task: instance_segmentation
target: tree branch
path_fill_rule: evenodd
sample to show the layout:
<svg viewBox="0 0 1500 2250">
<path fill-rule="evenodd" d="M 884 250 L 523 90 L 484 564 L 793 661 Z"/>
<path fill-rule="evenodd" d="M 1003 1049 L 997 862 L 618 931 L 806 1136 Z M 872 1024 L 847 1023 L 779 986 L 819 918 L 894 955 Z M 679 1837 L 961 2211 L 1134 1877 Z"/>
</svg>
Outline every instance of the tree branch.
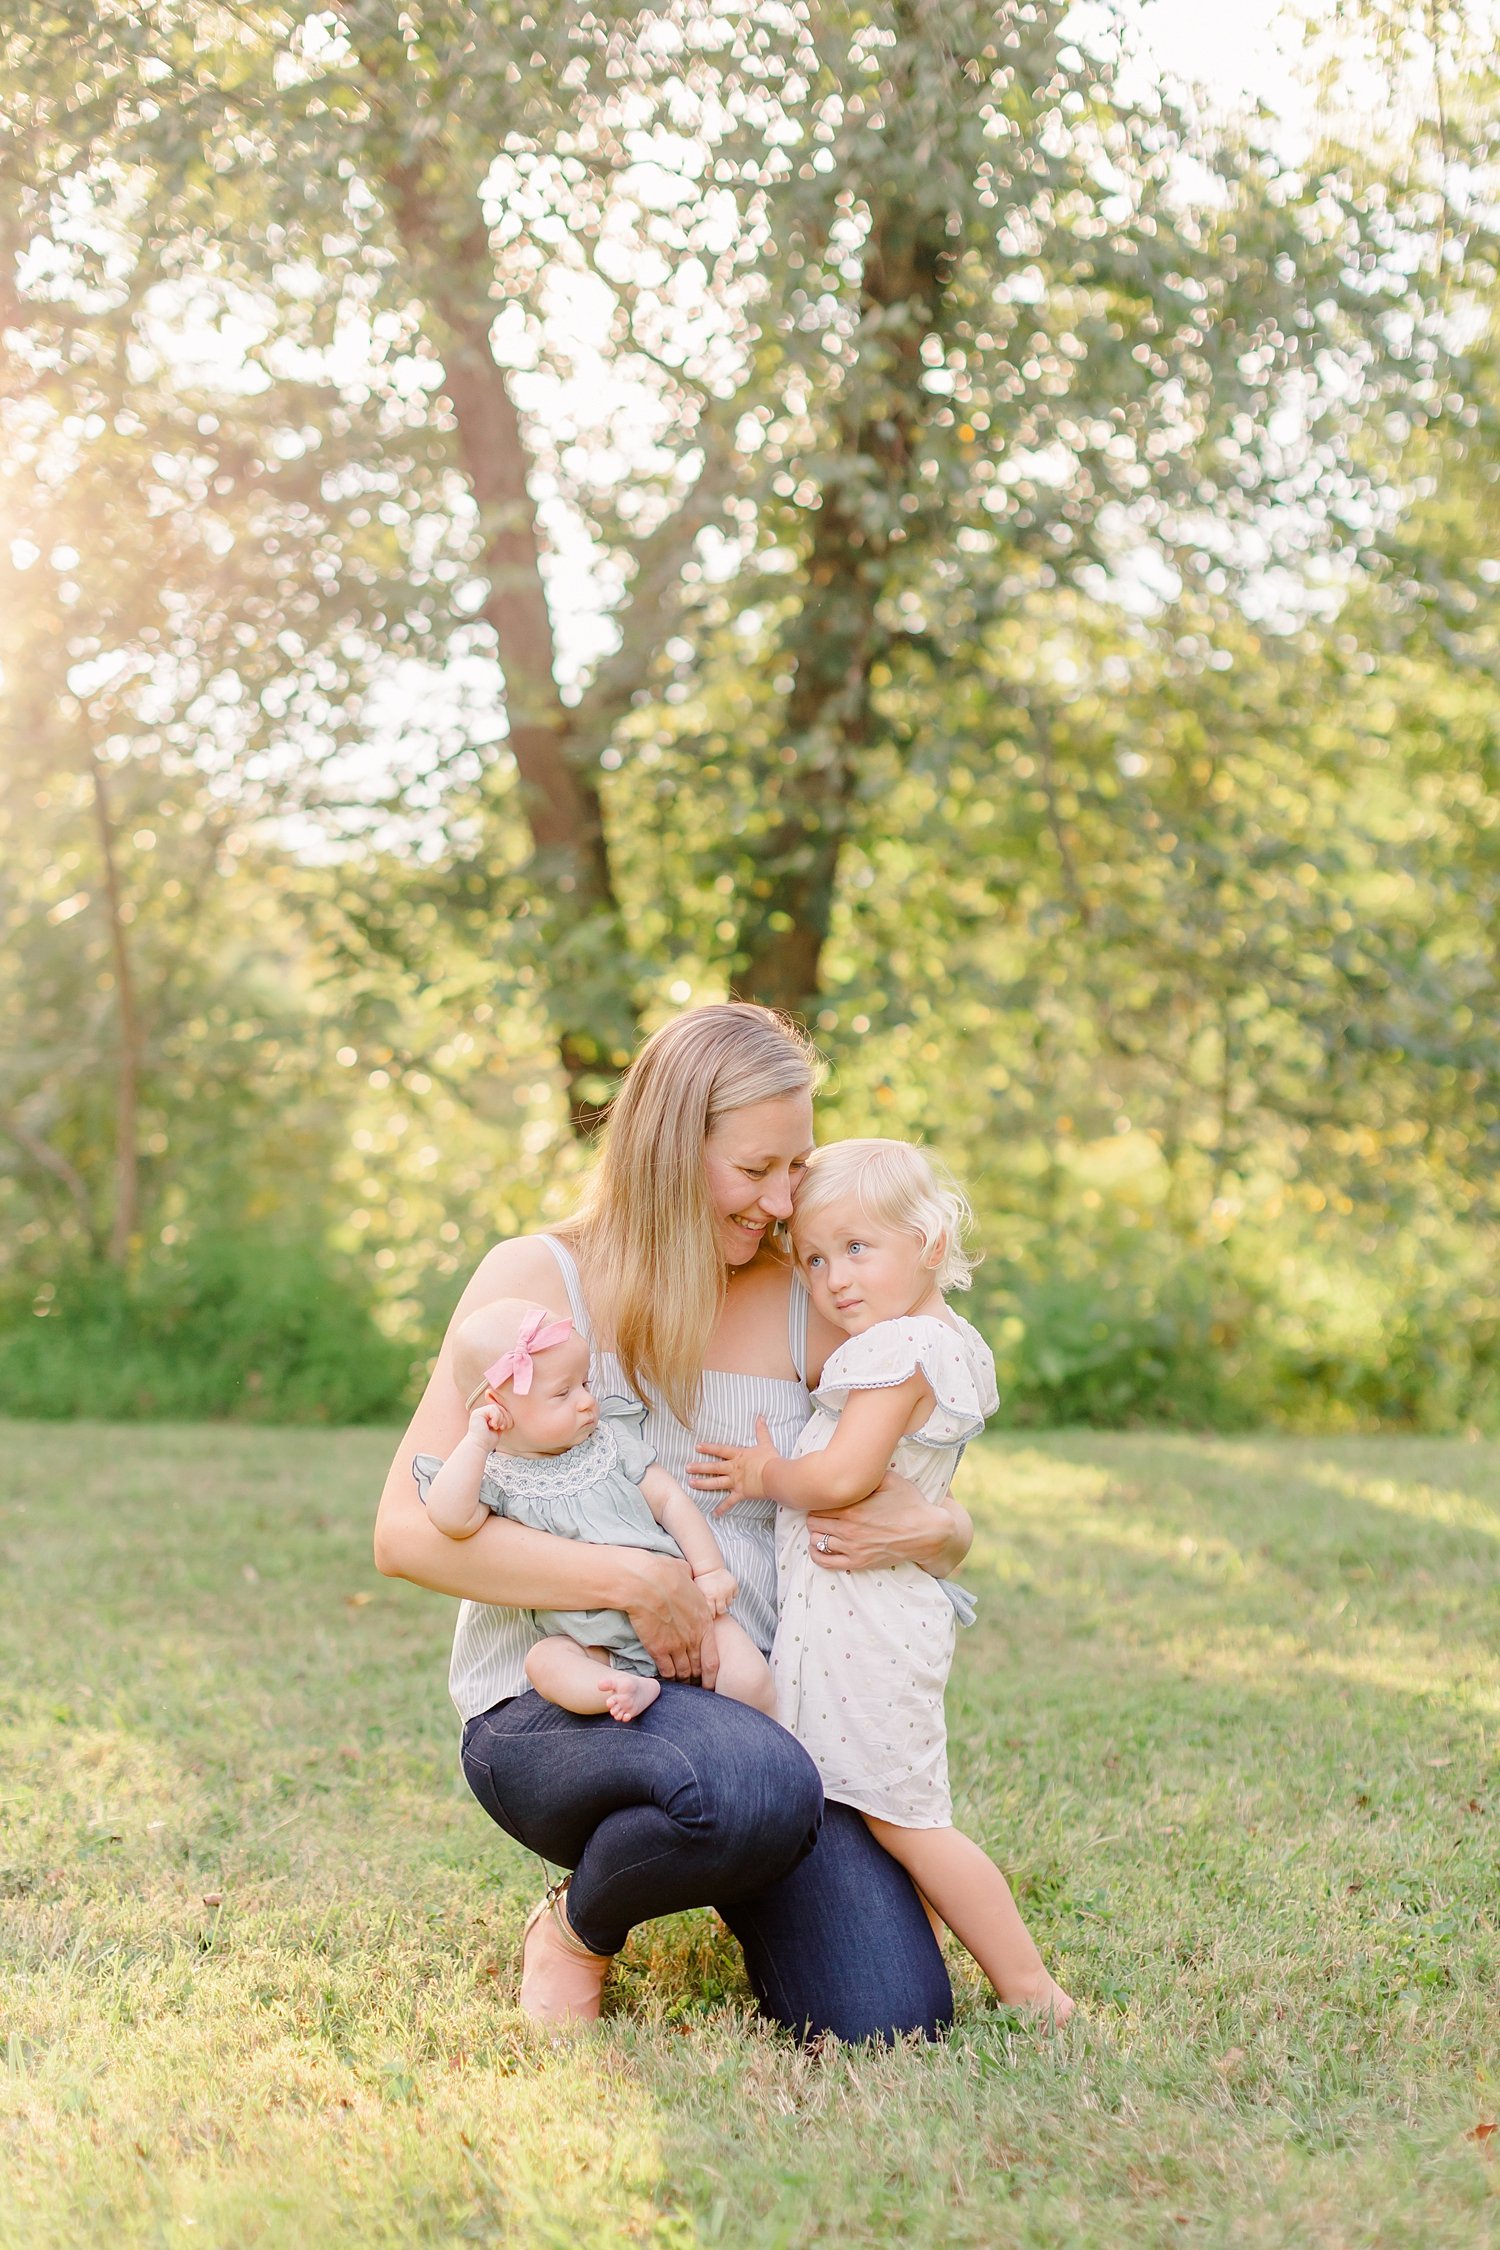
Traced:
<svg viewBox="0 0 1500 2250">
<path fill-rule="evenodd" d="M 97 1257 L 102 1247 L 87 1186 L 83 1178 L 69 1160 L 19 1118 L 12 1115 L 0 1117 L 0 1128 L 32 1161 L 37 1167 L 61 1183 L 69 1195 L 92 1251 Z"/>
<path fill-rule="evenodd" d="M 602 662 L 572 716 L 577 740 L 596 756 L 649 678 L 651 657 L 663 642 L 662 611 L 680 586 L 682 568 L 703 528 L 721 517 L 723 500 L 733 481 L 728 433 L 715 427 L 705 435 L 705 459 L 700 475 L 674 512 L 634 548 L 635 569 L 616 617 L 621 636 L 617 649 Z"/>
</svg>

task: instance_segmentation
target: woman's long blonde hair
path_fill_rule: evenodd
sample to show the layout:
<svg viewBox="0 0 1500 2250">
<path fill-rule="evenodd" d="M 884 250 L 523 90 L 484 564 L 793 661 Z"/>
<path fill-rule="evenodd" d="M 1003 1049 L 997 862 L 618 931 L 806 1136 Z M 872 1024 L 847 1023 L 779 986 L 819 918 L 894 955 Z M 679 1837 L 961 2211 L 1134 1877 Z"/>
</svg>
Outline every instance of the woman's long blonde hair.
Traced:
<svg viewBox="0 0 1500 2250">
<path fill-rule="evenodd" d="M 658 1396 L 689 1426 L 696 1412 L 704 1348 L 722 1307 L 727 1278 L 706 1176 L 705 1146 L 718 1120 L 732 1111 L 814 1089 L 821 1065 L 815 1049 L 800 1027 L 772 1010 L 740 1002 L 694 1007 L 653 1033 L 638 1052 L 611 1106 L 597 1163 L 574 1216 L 559 1230 L 580 1254 L 595 1315 L 634 1390 Z"/>
</svg>

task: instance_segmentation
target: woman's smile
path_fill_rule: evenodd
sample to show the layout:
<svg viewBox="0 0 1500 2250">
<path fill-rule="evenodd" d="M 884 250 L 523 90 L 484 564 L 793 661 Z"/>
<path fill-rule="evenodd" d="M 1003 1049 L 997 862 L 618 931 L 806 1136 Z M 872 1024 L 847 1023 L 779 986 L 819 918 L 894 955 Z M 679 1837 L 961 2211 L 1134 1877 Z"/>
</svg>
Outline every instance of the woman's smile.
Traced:
<svg viewBox="0 0 1500 2250">
<path fill-rule="evenodd" d="M 812 1138 L 811 1104 L 807 1094 L 795 1094 L 760 1103 L 729 1113 L 712 1132 L 704 1150 L 708 1187 L 719 1229 L 722 1253 L 730 1267 L 750 1264 L 772 1226 L 789 1218 Z M 749 1207 L 742 1200 L 749 1193 Z"/>
</svg>

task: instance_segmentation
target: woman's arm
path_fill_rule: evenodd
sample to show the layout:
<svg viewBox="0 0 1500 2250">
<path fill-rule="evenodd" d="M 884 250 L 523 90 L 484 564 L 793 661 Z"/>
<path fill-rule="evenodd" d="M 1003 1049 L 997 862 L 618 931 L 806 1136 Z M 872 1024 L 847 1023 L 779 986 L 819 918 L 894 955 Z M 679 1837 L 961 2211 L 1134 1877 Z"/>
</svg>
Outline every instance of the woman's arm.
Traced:
<svg viewBox="0 0 1500 2250">
<path fill-rule="evenodd" d="M 908 1561 L 941 1578 L 959 1570 L 973 1542 L 973 1524 L 965 1509 L 949 1495 L 942 1503 L 931 1504 L 909 1480 L 892 1473 L 871 1497 L 837 1513 L 809 1513 L 808 1524 L 813 1561 L 820 1567 L 835 1570 L 863 1570 Z"/>
<path fill-rule="evenodd" d="M 376 1568 L 442 1594 L 504 1607 L 623 1609 L 664 1678 L 711 1681 L 715 1666 L 709 1609 L 685 1564 L 633 1548 L 575 1543 L 495 1517 L 462 1543 L 448 1538 L 427 1520 L 412 1473 L 413 1455 L 425 1451 L 447 1457 L 464 1435 L 467 1420 L 451 1372 L 453 1329 L 474 1308 L 503 1295 L 523 1296 L 566 1314 L 566 1296 L 557 1264 L 543 1242 L 526 1237 L 497 1247 L 483 1260 L 461 1297 L 430 1380 L 395 1455 L 380 1500 L 373 1540 Z"/>
</svg>

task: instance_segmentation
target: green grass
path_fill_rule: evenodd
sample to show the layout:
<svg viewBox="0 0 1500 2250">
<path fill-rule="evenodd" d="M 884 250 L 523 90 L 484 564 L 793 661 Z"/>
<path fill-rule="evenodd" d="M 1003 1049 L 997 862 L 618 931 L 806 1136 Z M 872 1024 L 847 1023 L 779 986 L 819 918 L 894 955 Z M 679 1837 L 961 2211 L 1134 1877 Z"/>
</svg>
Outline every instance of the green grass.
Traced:
<svg viewBox="0 0 1500 2250">
<path fill-rule="evenodd" d="M 982 1526 L 972 1569 L 983 1620 L 962 1642 L 951 1719 L 961 1815 L 1008 1867 L 1046 1953 L 1087 2010 L 1086 2027 L 1056 2046 L 1012 2024 L 960 1970 L 960 2025 L 947 2049 L 806 2057 L 749 2024 L 735 1950 L 707 1915 L 638 1933 L 601 2031 L 556 2048 L 515 2013 L 514 1944 L 539 1871 L 466 1797 L 443 1680 L 449 1605 L 372 1575 L 367 1529 L 388 1443 L 381 1434 L 8 1424 L 0 1533 L 3 1759 L 0 1769 L 0 2241 L 8 2245 L 655 2245 L 873 2244 L 1471 2246 L 1500 2243 L 1500 2139 L 1472 2135 L 1500 2116 L 1496 1816 L 1500 1803 L 1500 1448 L 1459 1442 L 1070 1436 L 993 1441 L 970 1455 L 963 1488 Z"/>
</svg>

